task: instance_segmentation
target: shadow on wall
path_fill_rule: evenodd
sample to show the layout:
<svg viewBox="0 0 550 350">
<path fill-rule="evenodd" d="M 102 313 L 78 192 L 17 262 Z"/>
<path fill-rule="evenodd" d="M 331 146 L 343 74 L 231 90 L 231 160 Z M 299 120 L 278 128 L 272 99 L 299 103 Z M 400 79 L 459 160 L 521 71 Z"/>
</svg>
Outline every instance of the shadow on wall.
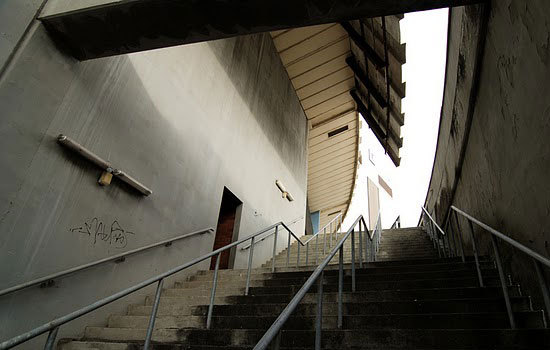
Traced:
<svg viewBox="0 0 550 350">
<path fill-rule="evenodd" d="M 3 152 L 0 161 L 3 169 L 10 169 L 2 178 L 2 217 L 0 223 L 2 235 L 0 260 L 1 289 L 26 281 L 194 230 L 215 225 L 220 194 L 215 185 L 202 187 L 198 190 L 189 184 L 203 178 L 205 173 L 215 174 L 220 160 L 209 150 L 210 162 L 199 162 L 200 156 L 190 146 L 205 135 L 183 134 L 168 123 L 155 107 L 127 56 L 78 63 L 71 58 L 61 55 L 52 45 L 42 27 L 38 27 L 22 50 L 21 57 L 13 66 L 0 89 L 0 103 L 3 107 L 2 147 L 11 152 Z M 51 288 L 32 288 L 22 293 L 0 297 L 0 340 L 5 340 L 136 283 L 211 250 L 214 235 L 191 238 L 169 248 L 158 248 L 131 258 L 121 264 L 109 263 L 60 280 Z M 96 184 L 101 171 L 82 159 L 64 151 L 54 140 L 60 132 L 65 133 L 100 155 L 112 161 L 153 188 L 154 194 L 147 198 L 135 194 L 134 190 L 115 180 L 110 186 L 101 188 Z M 120 302 L 98 310 L 61 328 L 59 337 L 81 335 L 85 325 L 102 325 L 110 313 L 123 313 L 128 303 L 143 302 L 143 295 L 152 292 L 147 289 Z M 109 224 L 116 221 L 129 232 L 124 247 L 94 237 L 95 233 L 71 229 L 94 219 Z M 21 347 L 34 348 L 43 345 L 44 337 Z M 200 268 L 207 268 L 208 261 L 186 272 L 191 273 Z"/>
<path fill-rule="evenodd" d="M 293 174 L 296 182 L 306 188 L 306 173 L 307 149 L 302 146 L 307 137 L 307 120 L 295 91 L 277 53 L 269 33 L 264 33 L 208 42 L 209 46 L 242 98 L 248 106 L 251 113 L 263 130 L 265 135 Z M 274 66 L 280 68 L 275 70 L 269 70 Z"/>
</svg>

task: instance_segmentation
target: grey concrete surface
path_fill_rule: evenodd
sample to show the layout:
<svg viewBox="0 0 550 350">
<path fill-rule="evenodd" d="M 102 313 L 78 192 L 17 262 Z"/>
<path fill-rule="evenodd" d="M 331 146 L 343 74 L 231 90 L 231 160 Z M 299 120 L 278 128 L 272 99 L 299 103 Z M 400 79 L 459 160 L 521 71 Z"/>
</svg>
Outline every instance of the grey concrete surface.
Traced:
<svg viewBox="0 0 550 350">
<path fill-rule="evenodd" d="M 505 0 L 492 2 L 479 77 L 479 91 L 473 104 L 470 96 L 475 53 L 465 49 L 475 48 L 480 20 L 478 11 L 452 9 L 451 28 L 444 103 L 433 175 L 427 199 L 428 208 L 435 209 L 440 223 L 451 203 L 545 256 L 550 256 L 550 184 L 547 179 L 550 169 L 550 86 L 548 79 L 550 72 L 550 4 L 546 1 Z M 524 286 L 536 297 L 539 292 L 532 263 L 519 252 L 510 250 L 505 244 L 501 244 L 506 264 L 512 274 L 519 277 Z M 492 252 L 488 234 L 476 229 L 476 235 L 482 252 Z M 473 110 L 470 133 L 463 144 L 468 108 Z M 461 221 L 464 232 L 468 234 L 468 227 Z M 460 155 L 462 151 L 464 156 L 461 168 Z M 467 235 L 466 240 L 469 246 L 470 240 Z M 453 186 L 458 175 L 454 191 Z"/>
<path fill-rule="evenodd" d="M 31 28 L 8 66 L 0 77 L 0 170 L 0 289 L 204 227 L 215 227 L 224 186 L 228 187 L 243 203 L 239 233 L 242 238 L 279 220 L 288 221 L 303 217 L 290 228 L 303 235 L 306 204 L 306 120 L 298 100 L 268 34 L 263 34 L 79 63 L 56 48 L 42 26 L 15 12 L 21 26 Z M 0 297 L 0 340 L 4 340 L 174 266 L 211 251 L 214 235 L 207 234 L 128 258 L 125 263 L 104 265 L 58 281 L 53 288 L 32 288 L 19 294 Z M 145 198 L 116 180 L 106 188 L 96 184 L 101 171 L 58 145 L 55 138 L 60 133 L 66 134 L 148 186 L 154 193 Z M 140 298 L 139 294 L 61 328 L 60 336 L 76 336 L 88 325 L 101 325 L 109 314 Z M 256 246 L 254 264 L 260 266 L 271 255 L 272 240 L 268 239 Z M 274 181 L 281 180 L 295 199 L 292 203 L 283 198 Z M 242 268 L 247 261 L 248 251 L 237 250 L 235 268 Z M 108 234 L 118 224 L 123 231 L 123 242 Z M 207 262 L 176 277 L 180 280 L 198 268 L 207 268 Z M 278 246 L 281 251 L 286 246 L 286 236 L 281 233 Z M 22 348 L 37 348 L 44 343 L 36 342 Z M 1 55 L 10 55 L 10 48 L 1 48 Z M 141 295 L 154 292 L 148 288 Z M 101 221 L 106 234 L 99 227 Z"/>
</svg>

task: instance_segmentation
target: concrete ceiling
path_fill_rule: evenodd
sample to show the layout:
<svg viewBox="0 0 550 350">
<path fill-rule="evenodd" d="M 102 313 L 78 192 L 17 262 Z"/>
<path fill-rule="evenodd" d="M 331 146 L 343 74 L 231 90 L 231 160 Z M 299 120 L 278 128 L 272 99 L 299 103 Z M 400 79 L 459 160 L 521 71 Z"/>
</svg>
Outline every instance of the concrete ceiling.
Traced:
<svg viewBox="0 0 550 350">
<path fill-rule="evenodd" d="M 405 86 L 401 81 L 401 65 L 405 60 L 405 46 L 400 44 L 399 21 L 402 16 L 391 16 L 386 19 L 386 30 L 388 34 L 390 89 L 390 134 L 386 141 L 387 109 L 382 107 L 377 101 L 387 102 L 385 71 L 371 62 L 377 60 L 385 62 L 382 27 L 380 20 L 352 21 L 346 30 L 339 22 L 271 32 L 276 49 L 300 100 L 309 124 L 308 147 L 308 205 L 311 212 L 320 211 L 320 226 L 324 226 L 330 219 L 339 213 L 346 214 L 353 194 L 359 157 L 359 130 L 361 126 L 358 104 L 350 93 L 353 89 L 367 109 L 373 125 L 381 130 L 380 142 L 388 149 L 394 163 L 399 164 L 399 150 L 401 146 L 400 127 L 403 123 L 401 111 L 401 99 L 404 95 Z M 350 38 L 350 25 L 372 49 L 369 56 L 357 41 Z M 360 81 L 350 65 L 350 59 L 357 63 L 356 67 L 368 82 Z M 372 96 L 378 93 L 378 101 Z"/>
</svg>

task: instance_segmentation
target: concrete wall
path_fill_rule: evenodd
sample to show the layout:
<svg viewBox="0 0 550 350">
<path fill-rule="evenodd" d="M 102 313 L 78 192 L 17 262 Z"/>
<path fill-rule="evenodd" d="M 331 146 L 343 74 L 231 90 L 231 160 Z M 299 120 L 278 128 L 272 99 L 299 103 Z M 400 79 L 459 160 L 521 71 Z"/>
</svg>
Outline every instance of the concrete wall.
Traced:
<svg viewBox="0 0 550 350">
<path fill-rule="evenodd" d="M 550 172 L 550 84 L 548 80 L 550 74 L 550 3 L 544 0 L 532 1 L 507 0 L 494 1 L 488 17 L 487 30 L 483 31 L 483 16 L 478 7 L 458 8 L 451 10 L 448 60 L 444 100 L 435 163 L 427 200 L 428 209 L 436 211 L 439 222 L 443 220 L 451 203 L 545 256 L 550 256 L 550 229 L 550 184 L 547 177 Z M 529 292 L 537 297 L 538 291 L 532 262 L 517 251 L 511 251 L 506 244 L 501 243 L 506 264 L 515 279 L 520 281 Z M 491 251 L 489 236 L 476 228 L 476 234 L 484 254 Z M 476 59 L 479 59 L 479 73 L 476 75 Z M 467 226 L 462 222 L 464 231 L 468 235 Z"/>
<path fill-rule="evenodd" d="M 0 78 L 0 170 L 0 289 L 198 229 L 216 226 L 223 188 L 228 187 L 243 203 L 238 237 L 244 237 L 279 220 L 288 221 L 299 218 L 291 227 L 298 234 L 303 234 L 306 205 L 306 118 L 268 34 L 258 35 L 78 63 L 55 48 L 41 25 L 19 12 L 20 1 L 3 1 L 0 13 L 13 12 L 12 22 L 0 22 L 0 32 L 9 31 L 13 21 L 27 31 L 27 35 L 13 38 L 20 44 L 0 47 L 0 57 L 6 57 Z M 119 264 L 110 263 L 58 281 L 53 288 L 33 288 L 16 295 L 0 297 L 0 340 L 4 340 L 163 271 L 211 251 L 214 235 L 206 234 L 181 241 L 168 248 L 162 247 L 134 256 Z M 116 180 L 108 187 L 99 187 L 97 181 L 101 171 L 58 145 L 55 136 L 62 132 L 136 178 L 154 191 L 146 198 Z M 60 337 L 80 334 L 85 324 L 104 324 L 107 313 L 123 311 L 126 303 L 144 300 L 134 295 L 61 329 Z M 126 242 L 107 241 L 94 236 L 95 218 L 109 230 L 116 221 L 125 232 Z M 259 265 L 269 258 L 272 243 L 267 239 L 255 248 L 255 265 Z M 295 198 L 294 203 L 283 199 L 274 183 L 280 179 Z M 236 268 L 244 267 L 248 252 L 237 250 Z M 25 14 L 35 14 L 42 4 L 28 1 Z M 208 261 L 187 272 L 208 267 Z M 280 250 L 287 237 L 280 235 Z M 93 226 L 87 234 L 85 224 Z"/>
</svg>

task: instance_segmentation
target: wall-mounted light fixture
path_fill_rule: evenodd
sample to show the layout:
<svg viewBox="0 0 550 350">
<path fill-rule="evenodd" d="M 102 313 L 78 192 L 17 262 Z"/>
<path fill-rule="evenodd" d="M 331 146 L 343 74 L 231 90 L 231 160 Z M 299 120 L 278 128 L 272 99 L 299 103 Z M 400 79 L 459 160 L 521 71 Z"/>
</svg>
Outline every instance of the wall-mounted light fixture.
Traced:
<svg viewBox="0 0 550 350">
<path fill-rule="evenodd" d="M 145 196 L 152 194 L 152 191 L 135 179 L 119 169 L 115 169 L 109 162 L 104 160 L 92 152 L 70 138 L 66 135 L 60 134 L 57 138 L 58 143 L 80 155 L 94 164 L 104 170 L 98 181 L 99 184 L 106 186 L 110 184 L 113 175 L 137 190 Z"/>
<path fill-rule="evenodd" d="M 282 198 L 285 198 L 290 202 L 294 201 L 294 199 L 292 195 L 287 191 L 281 181 L 277 180 L 275 181 L 276 185 L 282 193 Z"/>
</svg>

